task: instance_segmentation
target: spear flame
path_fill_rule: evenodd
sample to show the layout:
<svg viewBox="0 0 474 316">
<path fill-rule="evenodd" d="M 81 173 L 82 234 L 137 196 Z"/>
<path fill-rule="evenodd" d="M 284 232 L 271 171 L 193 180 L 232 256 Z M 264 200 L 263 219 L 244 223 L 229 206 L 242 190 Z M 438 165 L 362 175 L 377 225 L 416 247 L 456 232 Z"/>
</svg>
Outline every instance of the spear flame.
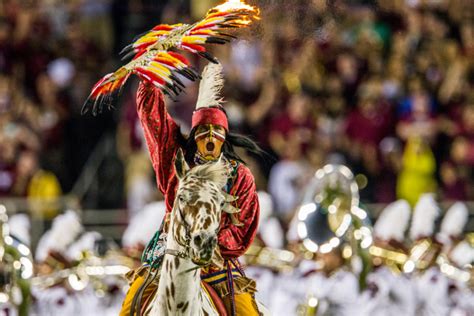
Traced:
<svg viewBox="0 0 474 316">
<path fill-rule="evenodd" d="M 240 20 L 237 21 L 242 24 L 246 25 L 251 23 L 251 18 L 256 19 L 254 20 L 259 20 L 260 10 L 256 7 L 249 5 L 244 2 L 240 0 L 228 0 L 222 4 L 210 9 L 207 14 L 209 15 L 214 13 L 223 12 L 238 12 L 247 11 L 249 15 L 248 17 L 244 17 Z"/>
</svg>

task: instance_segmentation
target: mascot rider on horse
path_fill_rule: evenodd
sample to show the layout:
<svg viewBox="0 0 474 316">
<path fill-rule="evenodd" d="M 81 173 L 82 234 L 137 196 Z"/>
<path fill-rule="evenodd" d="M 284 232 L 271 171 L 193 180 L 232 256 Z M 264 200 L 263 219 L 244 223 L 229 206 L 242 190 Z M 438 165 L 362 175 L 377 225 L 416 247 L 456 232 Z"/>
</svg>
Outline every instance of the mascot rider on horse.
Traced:
<svg viewBox="0 0 474 316">
<path fill-rule="evenodd" d="M 139 86 L 137 96 L 137 109 L 156 176 L 158 188 L 164 194 L 167 212 L 160 228 L 147 246 L 142 256 L 142 266 L 130 274 L 132 281 L 130 289 L 124 301 L 120 315 L 129 315 L 133 300 L 137 294 L 141 294 L 140 301 L 149 301 L 148 297 L 155 294 L 158 284 L 158 279 L 145 288 L 141 287 L 144 282 L 146 273 L 154 269 L 160 269 L 165 251 L 166 235 L 169 223 L 170 213 L 173 208 L 178 182 L 173 162 L 177 152 L 181 148 L 190 167 L 222 158 L 228 166 L 230 177 L 224 190 L 237 198 L 233 205 L 241 211 L 235 214 L 222 213 L 218 235 L 218 245 L 209 265 L 202 268 L 201 277 L 203 283 L 210 292 L 216 293 L 222 300 L 228 315 L 258 315 L 258 310 L 254 295 L 256 288 L 255 281 L 245 276 L 237 259 L 246 252 L 257 232 L 259 213 L 259 204 L 253 175 L 233 149 L 237 146 L 260 155 L 261 149 L 247 137 L 230 132 L 226 113 L 221 104 L 223 99 L 218 95 L 223 83 L 221 64 L 209 64 L 204 71 L 200 87 L 198 100 L 192 118 L 192 130 L 187 137 L 181 134 L 179 127 L 167 111 L 161 90 L 148 83 L 142 81 Z"/>
</svg>

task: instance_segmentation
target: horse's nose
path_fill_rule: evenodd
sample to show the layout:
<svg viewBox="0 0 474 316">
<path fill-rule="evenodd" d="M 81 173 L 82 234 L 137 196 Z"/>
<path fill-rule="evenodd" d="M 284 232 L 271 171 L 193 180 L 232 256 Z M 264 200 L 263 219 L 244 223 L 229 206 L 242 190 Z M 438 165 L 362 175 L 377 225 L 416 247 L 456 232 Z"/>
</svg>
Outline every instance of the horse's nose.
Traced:
<svg viewBox="0 0 474 316">
<path fill-rule="evenodd" d="M 200 246 L 202 242 L 202 238 L 203 238 L 202 234 L 197 234 L 199 235 L 194 236 L 193 241 L 197 246 Z"/>
<path fill-rule="evenodd" d="M 208 249 L 210 250 L 214 250 L 214 247 L 215 249 L 217 243 L 217 239 L 216 236 L 210 236 L 207 240 L 203 247 Z"/>
<path fill-rule="evenodd" d="M 217 240 L 215 236 L 210 235 L 204 232 L 201 232 L 194 236 L 193 239 L 195 245 L 203 249 L 213 249 L 216 245 Z"/>
</svg>

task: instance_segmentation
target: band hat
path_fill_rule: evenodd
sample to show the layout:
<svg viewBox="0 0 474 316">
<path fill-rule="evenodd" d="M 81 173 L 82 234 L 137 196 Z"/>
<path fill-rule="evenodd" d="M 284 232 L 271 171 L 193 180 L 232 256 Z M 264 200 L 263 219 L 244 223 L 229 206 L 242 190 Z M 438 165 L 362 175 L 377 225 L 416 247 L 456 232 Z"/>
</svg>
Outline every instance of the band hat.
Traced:
<svg viewBox="0 0 474 316">
<path fill-rule="evenodd" d="M 219 108 L 202 108 L 197 110 L 193 113 L 192 120 L 192 128 L 201 125 L 213 124 L 214 125 L 219 125 L 225 128 L 226 131 L 228 131 L 228 122 L 226 114 Z"/>
</svg>

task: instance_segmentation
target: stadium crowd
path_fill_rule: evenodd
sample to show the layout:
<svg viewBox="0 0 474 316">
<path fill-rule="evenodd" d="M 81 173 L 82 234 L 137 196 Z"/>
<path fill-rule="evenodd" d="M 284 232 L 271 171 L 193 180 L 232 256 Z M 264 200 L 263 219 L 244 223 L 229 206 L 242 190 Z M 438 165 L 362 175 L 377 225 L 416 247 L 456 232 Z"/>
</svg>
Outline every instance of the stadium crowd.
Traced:
<svg viewBox="0 0 474 316">
<path fill-rule="evenodd" d="M 277 216 L 287 218 L 297 203 L 312 172 L 327 163 L 347 164 L 357 176 L 363 201 L 387 203 L 402 197 L 414 205 L 422 192 L 436 192 L 443 201 L 474 199 L 474 26 L 468 1 L 454 0 L 325 1 L 281 1 L 262 0 L 249 2 L 260 7 L 262 19 L 238 41 L 212 50 L 224 65 L 226 108 L 232 128 L 255 138 L 273 159 L 248 156 L 246 161 L 252 169 L 259 189 L 268 190 L 274 199 Z M 121 63 L 118 52 L 137 35 L 160 23 L 194 22 L 200 19 L 216 1 L 88 0 L 0 0 L 0 196 L 57 196 L 71 191 L 92 151 L 103 135 L 113 135 L 116 140 L 115 153 L 103 169 L 104 187 L 112 187 L 118 194 L 103 194 L 103 201 L 93 207 L 124 207 L 137 210 L 156 196 L 152 170 L 149 165 L 135 110 L 136 81 L 128 85 L 118 100 L 114 111 L 105 111 L 97 117 L 80 115 L 80 109 L 94 83 L 102 76 L 116 69 Z M 185 131 L 190 122 L 199 83 L 189 83 L 185 93 L 176 100 L 168 102 L 170 111 Z M 192 60 L 201 70 L 206 61 Z"/>
</svg>

